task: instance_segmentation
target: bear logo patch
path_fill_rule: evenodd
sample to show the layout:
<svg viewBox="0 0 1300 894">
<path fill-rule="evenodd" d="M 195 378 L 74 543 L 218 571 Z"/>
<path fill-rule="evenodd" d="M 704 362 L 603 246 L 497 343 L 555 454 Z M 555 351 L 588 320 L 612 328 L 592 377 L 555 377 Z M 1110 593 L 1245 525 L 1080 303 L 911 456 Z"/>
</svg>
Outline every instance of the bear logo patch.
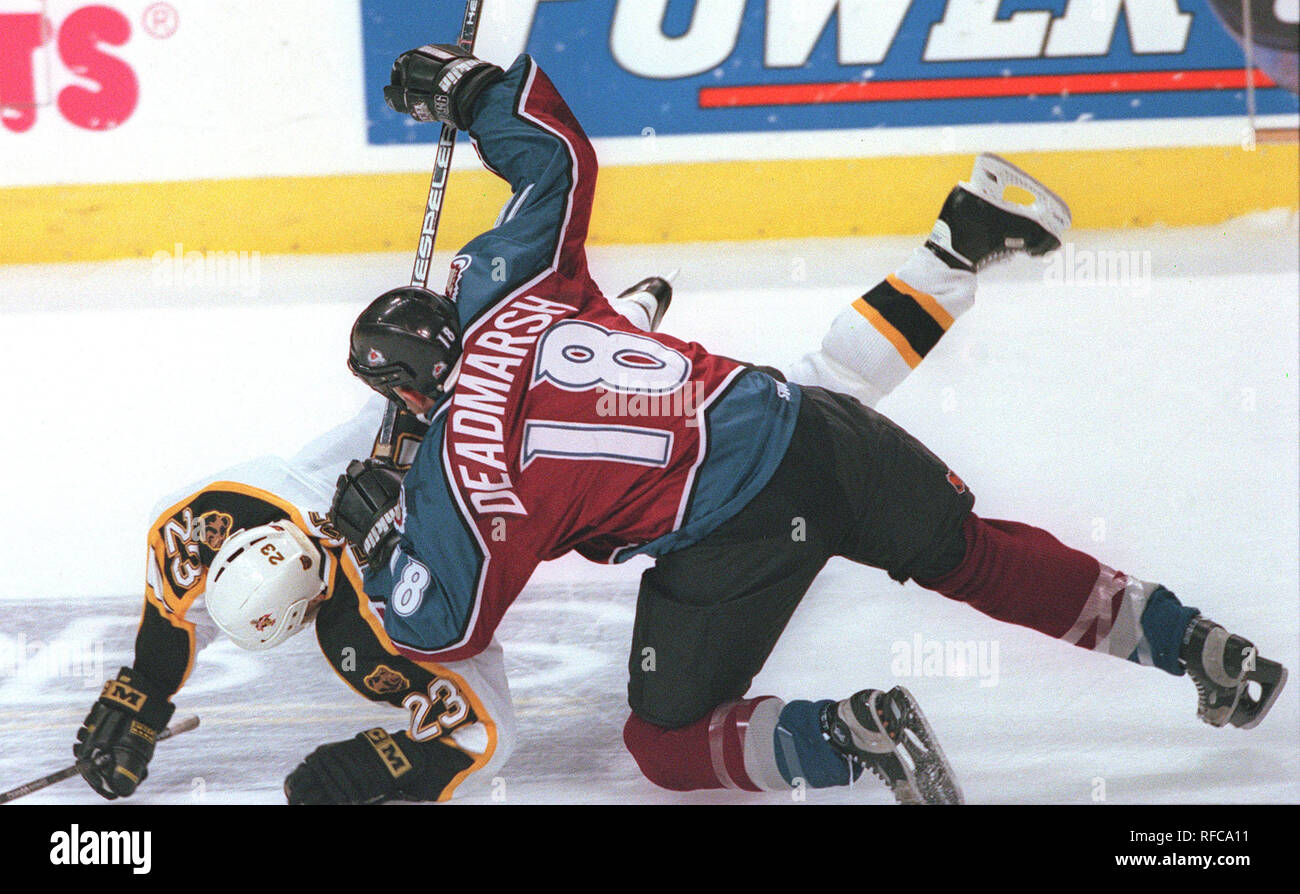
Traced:
<svg viewBox="0 0 1300 894">
<path fill-rule="evenodd" d="M 373 672 L 364 678 L 364 683 L 366 687 L 377 694 L 383 695 L 404 690 L 410 687 L 410 682 L 404 675 L 382 664 L 377 666 Z"/>
</svg>

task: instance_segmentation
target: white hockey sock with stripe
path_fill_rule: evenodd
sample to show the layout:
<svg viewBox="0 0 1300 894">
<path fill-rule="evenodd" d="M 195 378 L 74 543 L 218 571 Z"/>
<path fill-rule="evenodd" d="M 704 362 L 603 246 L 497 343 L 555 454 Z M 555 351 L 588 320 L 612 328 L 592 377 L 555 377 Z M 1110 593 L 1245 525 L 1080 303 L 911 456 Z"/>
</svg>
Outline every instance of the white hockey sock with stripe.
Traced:
<svg viewBox="0 0 1300 894">
<path fill-rule="evenodd" d="M 976 274 L 950 268 L 925 247 L 918 248 L 900 269 L 842 311 L 835 319 L 823 339 L 820 350 L 804 356 L 791 367 L 786 376 L 795 383 L 818 386 L 850 394 L 869 407 L 891 392 L 924 358 L 958 317 L 974 304 Z"/>
</svg>

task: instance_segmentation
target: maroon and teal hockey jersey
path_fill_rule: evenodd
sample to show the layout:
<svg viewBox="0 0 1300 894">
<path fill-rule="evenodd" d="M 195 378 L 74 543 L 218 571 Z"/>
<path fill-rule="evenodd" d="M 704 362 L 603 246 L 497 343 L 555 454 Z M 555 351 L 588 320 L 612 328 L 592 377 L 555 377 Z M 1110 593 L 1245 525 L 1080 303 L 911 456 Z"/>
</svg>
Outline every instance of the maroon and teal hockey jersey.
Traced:
<svg viewBox="0 0 1300 894">
<path fill-rule="evenodd" d="M 448 292 L 458 308 L 464 351 L 449 395 L 438 406 L 403 486 L 400 544 L 387 566 L 366 571 L 366 591 L 388 599 L 384 625 L 397 646 L 416 658 L 461 659 L 481 651 L 539 563 L 575 550 L 593 561 L 617 562 L 639 553 L 658 555 L 695 543 L 739 511 L 766 484 L 784 456 L 798 414 L 799 387 L 665 334 L 642 332 L 612 308 L 588 273 L 585 245 L 598 167 L 590 142 L 549 80 L 529 57 L 522 57 L 476 101 L 470 134 L 485 165 L 511 184 L 513 195 L 493 229 L 470 242 L 454 260 Z M 672 201 L 668 194 L 645 201 Z"/>
</svg>

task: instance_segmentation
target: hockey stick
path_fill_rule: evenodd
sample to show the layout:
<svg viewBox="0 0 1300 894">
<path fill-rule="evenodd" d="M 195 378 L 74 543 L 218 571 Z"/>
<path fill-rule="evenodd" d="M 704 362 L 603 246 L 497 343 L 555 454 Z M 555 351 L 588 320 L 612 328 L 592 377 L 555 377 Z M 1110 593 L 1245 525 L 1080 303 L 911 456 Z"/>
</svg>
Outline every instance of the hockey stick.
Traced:
<svg viewBox="0 0 1300 894">
<path fill-rule="evenodd" d="M 1254 49 L 1253 21 L 1250 0 L 1242 0 L 1242 43 L 1245 55 L 1246 97 L 1248 127 L 1250 134 L 1245 148 L 1253 149 L 1256 143 L 1281 143 L 1297 141 L 1297 128 L 1273 127 L 1261 128 L 1257 126 L 1257 110 Z"/>
<path fill-rule="evenodd" d="M 1242 0 L 1243 32 L 1243 43 L 1245 54 L 1246 100 L 1249 127 L 1252 135 L 1252 139 L 1257 130 L 1256 125 L 1256 110 L 1254 49 L 1252 12 L 1250 8 L 1249 0 Z"/>
<path fill-rule="evenodd" d="M 75 764 L 64 769 L 0 794 L 0 804 L 7 803 L 79 774 L 78 765 Z M 160 742 L 198 727 L 200 722 L 198 716 L 189 716 L 163 730 L 158 736 L 156 741 Z"/>
<path fill-rule="evenodd" d="M 434 246 L 441 215 L 449 170 L 458 129 L 443 123 L 438 142 L 438 146 L 410 283 L 412 287 L 427 288 Z M 390 401 L 385 413 L 373 453 L 376 458 L 392 460 L 395 447 L 393 440 L 397 416 L 400 409 L 396 402 Z M 467 0 L 458 45 L 469 53 L 473 51 L 481 15 L 483 0 Z"/>
</svg>

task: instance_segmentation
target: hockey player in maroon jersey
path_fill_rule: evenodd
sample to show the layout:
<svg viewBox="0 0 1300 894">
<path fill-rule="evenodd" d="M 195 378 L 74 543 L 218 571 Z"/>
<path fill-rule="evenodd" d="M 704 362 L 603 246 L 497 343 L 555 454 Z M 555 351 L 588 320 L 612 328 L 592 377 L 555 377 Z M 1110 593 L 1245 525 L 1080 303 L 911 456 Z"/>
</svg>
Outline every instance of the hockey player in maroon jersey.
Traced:
<svg viewBox="0 0 1300 894">
<path fill-rule="evenodd" d="M 916 366 L 973 298 L 975 271 L 1011 253 L 1044 254 L 1058 247 L 1070 217 L 1064 203 L 1023 172 L 994 156 L 980 156 L 972 179 L 950 193 L 929 240 L 897 271 L 841 313 L 822 344 L 790 376 L 712 354 L 697 344 L 639 331 L 611 309 L 588 273 L 584 245 L 596 179 L 595 152 L 551 83 L 526 55 L 505 71 L 448 46 L 426 46 L 399 56 L 386 97 L 395 110 L 466 129 L 487 166 L 510 182 L 514 195 L 497 226 L 462 249 L 450 295 L 404 287 L 384 294 L 361 314 L 352 331 L 349 365 L 369 386 L 428 418 L 430 429 L 405 477 L 377 462 L 353 462 L 338 483 L 331 514 L 340 531 L 367 554 L 366 591 L 389 602 L 384 625 L 399 649 L 422 660 L 458 660 L 483 648 L 538 563 L 574 550 L 595 561 L 618 562 L 640 553 L 657 559 L 642 579 L 633 634 L 625 743 L 650 781 L 673 790 L 847 785 L 866 768 L 882 777 L 901 802 L 959 803 L 961 792 L 914 698 L 902 687 L 813 702 L 744 697 L 804 593 L 830 556 L 843 556 L 1072 644 L 1193 678 L 1201 717 L 1214 725 L 1255 726 L 1268 711 L 1285 681 L 1286 671 L 1158 585 L 1118 572 L 1027 524 L 980 518 L 963 479 L 916 440 L 868 406 Z M 1002 198 L 1008 185 L 1029 189 L 1037 200 L 1025 208 Z M 802 539 L 791 537 L 792 520 L 803 519 Z"/>
</svg>

